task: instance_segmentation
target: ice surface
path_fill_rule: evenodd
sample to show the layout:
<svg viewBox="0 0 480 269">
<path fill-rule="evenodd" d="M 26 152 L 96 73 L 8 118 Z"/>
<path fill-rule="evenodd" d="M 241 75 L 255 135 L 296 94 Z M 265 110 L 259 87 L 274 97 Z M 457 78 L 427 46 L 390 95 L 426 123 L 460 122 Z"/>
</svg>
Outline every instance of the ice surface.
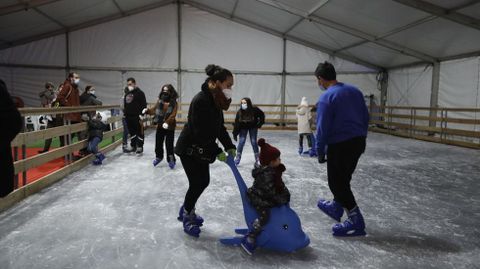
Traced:
<svg viewBox="0 0 480 269">
<path fill-rule="evenodd" d="M 0 268 L 478 268 L 480 261 L 480 151 L 405 139 L 373 133 L 369 135 L 366 154 L 362 156 L 352 182 L 353 190 L 366 220 L 368 237 L 342 239 L 331 236 L 332 221 L 315 207 L 318 197 L 331 198 L 326 176 L 326 166 L 318 164 L 315 158 L 297 156 L 297 132 L 262 132 L 258 135 L 282 150 L 281 158 L 287 168 L 284 179 L 292 195 L 291 206 L 298 214 L 311 241 L 310 247 L 293 254 L 283 254 L 260 250 L 252 257 L 246 255 L 240 248 L 224 246 L 217 241 L 220 237 L 234 234 L 232 229 L 244 226 L 240 197 L 233 177 L 227 165 L 218 162 L 211 166 L 211 183 L 197 203 L 197 212 L 206 219 L 199 240 L 185 235 L 176 217 L 187 187 L 187 179 L 178 159 L 176 170 L 170 170 L 164 161 L 155 169 L 151 163 L 154 156 L 154 132 L 147 135 L 144 156 L 121 154 L 121 147 L 108 154 L 103 166 L 89 166 L 67 177 L 62 181 L 30 197 L 0 215 Z M 250 186 L 253 153 L 247 141 L 239 169 Z"/>
</svg>

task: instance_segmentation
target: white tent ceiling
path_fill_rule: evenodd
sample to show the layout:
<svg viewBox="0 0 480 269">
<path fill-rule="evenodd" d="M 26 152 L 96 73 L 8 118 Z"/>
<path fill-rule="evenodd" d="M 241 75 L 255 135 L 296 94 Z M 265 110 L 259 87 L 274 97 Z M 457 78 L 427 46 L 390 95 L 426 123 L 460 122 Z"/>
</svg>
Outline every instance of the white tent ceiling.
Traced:
<svg viewBox="0 0 480 269">
<path fill-rule="evenodd" d="M 180 2 L 292 41 L 365 66 L 385 69 L 422 62 L 432 62 L 469 56 L 480 55 L 480 0 L 371 0 L 367 1 L 349 0 L 304 0 L 300 1 L 284 0 L 185 0 Z M 0 49 L 19 45 L 109 21 L 126 16 L 142 12 L 178 1 L 152 0 L 5 0 L 0 2 Z"/>
</svg>

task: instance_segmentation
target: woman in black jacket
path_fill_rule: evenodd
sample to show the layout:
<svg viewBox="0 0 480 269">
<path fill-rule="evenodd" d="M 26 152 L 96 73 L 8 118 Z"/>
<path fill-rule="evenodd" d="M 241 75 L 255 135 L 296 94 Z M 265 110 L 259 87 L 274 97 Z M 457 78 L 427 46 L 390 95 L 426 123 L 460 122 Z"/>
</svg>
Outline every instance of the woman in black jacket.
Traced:
<svg viewBox="0 0 480 269">
<path fill-rule="evenodd" d="M 188 120 L 178 138 L 175 149 L 175 153 L 179 156 L 189 182 L 189 187 L 185 197 L 184 203 L 180 209 L 178 220 L 183 221 L 184 232 L 192 236 L 198 237 L 200 233 L 200 227 L 203 223 L 203 219 L 195 214 L 195 204 L 202 193 L 209 184 L 210 179 L 209 170 L 209 164 L 214 162 L 216 158 L 221 161 L 226 161 L 227 157 L 226 153 L 217 145 L 216 140 L 218 139 L 230 156 L 235 157 L 236 151 L 234 146 L 224 125 L 223 110 L 227 110 L 231 102 L 231 88 L 234 82 L 232 73 L 228 70 L 216 65 L 208 65 L 205 70 L 208 77 L 201 87 L 201 91 L 192 99 L 189 109 L 188 116 Z"/>
<path fill-rule="evenodd" d="M 238 144 L 238 148 L 237 155 L 235 159 L 235 164 L 239 166 L 244 145 L 246 140 L 247 134 L 250 134 L 250 139 L 253 150 L 255 157 L 255 165 L 258 166 L 258 162 L 259 150 L 257 140 L 258 129 L 261 128 L 265 121 L 265 115 L 263 111 L 257 107 L 253 106 L 250 98 L 245 97 L 241 101 L 241 106 L 239 110 L 236 115 L 234 126 L 233 135 L 235 142 L 239 134 L 240 136 L 240 140 Z"/>
</svg>

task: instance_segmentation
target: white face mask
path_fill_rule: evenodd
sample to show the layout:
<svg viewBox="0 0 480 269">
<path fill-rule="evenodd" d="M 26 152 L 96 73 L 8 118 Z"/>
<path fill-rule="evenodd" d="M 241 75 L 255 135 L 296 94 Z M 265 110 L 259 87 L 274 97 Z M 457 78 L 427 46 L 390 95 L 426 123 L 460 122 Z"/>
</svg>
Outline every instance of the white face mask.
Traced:
<svg viewBox="0 0 480 269">
<path fill-rule="evenodd" d="M 248 106 L 247 104 L 243 104 L 242 102 L 241 107 L 242 108 L 240 109 L 245 110 L 249 107 Z"/>
<path fill-rule="evenodd" d="M 223 92 L 225 96 L 227 99 L 231 99 L 232 97 L 232 90 L 230 89 L 223 89 Z"/>
<path fill-rule="evenodd" d="M 134 90 L 134 87 L 132 86 L 128 86 L 128 90 L 130 91 Z"/>
<path fill-rule="evenodd" d="M 73 82 L 74 84 L 78 85 L 80 81 L 80 79 L 74 79 Z"/>
<path fill-rule="evenodd" d="M 93 95 L 95 95 L 95 91 L 94 90 L 92 91 L 88 92 Z"/>
</svg>

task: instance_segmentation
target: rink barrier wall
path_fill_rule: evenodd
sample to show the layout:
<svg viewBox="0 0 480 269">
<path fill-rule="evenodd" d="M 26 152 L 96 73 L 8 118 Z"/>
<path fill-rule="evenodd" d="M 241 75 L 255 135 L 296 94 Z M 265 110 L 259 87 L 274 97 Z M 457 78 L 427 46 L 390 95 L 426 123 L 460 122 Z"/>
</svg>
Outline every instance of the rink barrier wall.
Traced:
<svg viewBox="0 0 480 269">
<path fill-rule="evenodd" d="M 376 107 L 370 107 L 370 131 L 427 141 L 476 149 L 480 149 L 480 108 L 442 108 L 395 106 L 378 106 Z"/>
<path fill-rule="evenodd" d="M 87 146 L 87 139 L 81 140 L 75 143 L 70 143 L 72 134 L 87 131 L 87 123 L 70 124 L 69 121 L 64 120 L 64 126 L 51 128 L 29 132 L 25 132 L 19 133 L 11 143 L 14 154 L 15 186 L 15 190 L 7 196 L 0 199 L 0 212 L 9 208 L 18 202 L 60 180 L 71 173 L 80 169 L 91 163 L 94 157 L 91 153 L 78 160 L 74 160 L 73 153 Z M 61 107 L 59 108 L 20 108 L 19 110 L 22 116 L 41 115 L 60 115 L 75 112 L 85 112 L 111 110 L 120 110 L 120 106 L 114 105 L 106 106 Z M 37 141 L 65 135 L 65 146 L 52 149 L 48 152 L 26 157 L 26 146 Z M 99 149 L 103 152 L 111 151 L 121 144 L 121 139 L 114 138 L 123 132 L 123 126 L 121 126 L 122 116 L 112 116 L 107 119 L 106 123 L 110 125 L 110 131 L 103 132 L 103 140 L 111 139 L 111 144 Z M 65 166 L 32 182 L 27 184 L 27 172 L 28 170 L 45 164 L 60 157 L 64 157 Z M 22 174 L 22 178 L 23 182 L 22 187 L 18 188 L 19 184 L 19 174 Z M 19 155 L 19 148 L 21 152 Z"/>
</svg>

